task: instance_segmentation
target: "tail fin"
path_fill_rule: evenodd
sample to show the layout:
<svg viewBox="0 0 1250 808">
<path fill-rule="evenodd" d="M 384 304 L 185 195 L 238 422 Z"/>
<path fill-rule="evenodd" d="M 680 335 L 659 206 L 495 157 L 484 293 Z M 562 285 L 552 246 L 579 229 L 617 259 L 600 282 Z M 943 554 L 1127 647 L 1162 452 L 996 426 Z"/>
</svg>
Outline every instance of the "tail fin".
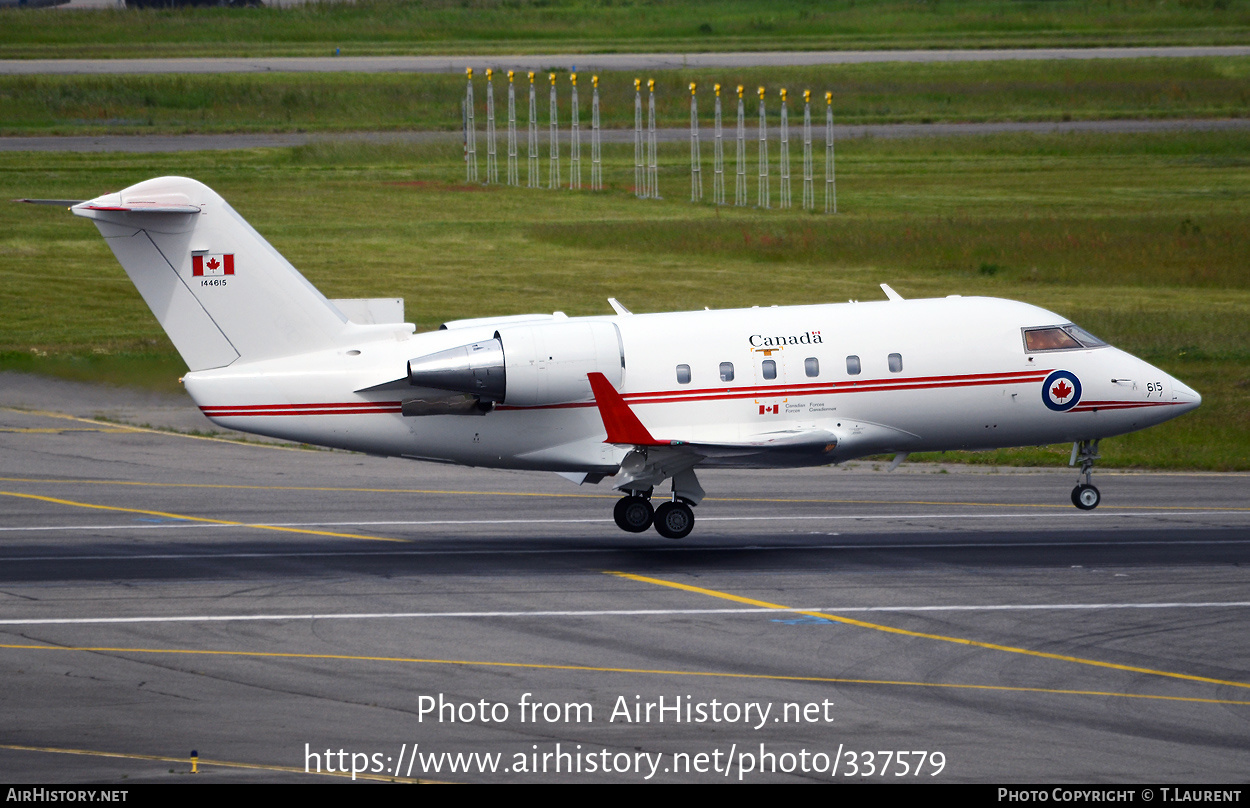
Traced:
<svg viewBox="0 0 1250 808">
<path fill-rule="evenodd" d="M 73 213 L 92 219 L 191 371 L 296 354 L 339 345 L 354 328 L 349 320 L 215 192 L 193 179 L 167 177 L 141 182 L 122 191 L 72 206 Z"/>
</svg>

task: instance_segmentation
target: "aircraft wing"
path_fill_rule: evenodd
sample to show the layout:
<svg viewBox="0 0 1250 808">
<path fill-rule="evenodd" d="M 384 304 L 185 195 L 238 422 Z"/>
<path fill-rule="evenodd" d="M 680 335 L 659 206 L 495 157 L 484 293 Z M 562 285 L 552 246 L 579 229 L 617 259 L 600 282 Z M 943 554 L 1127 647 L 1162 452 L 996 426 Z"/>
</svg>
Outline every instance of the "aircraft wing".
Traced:
<svg viewBox="0 0 1250 808">
<path fill-rule="evenodd" d="M 759 433 L 743 439 L 736 434 L 733 439 L 720 440 L 710 439 L 705 434 L 695 440 L 687 440 L 677 436 L 654 437 L 602 373 L 589 373 L 588 377 L 607 435 L 605 442 L 635 447 L 621 465 L 623 481 L 618 488 L 628 484 L 645 485 L 679 474 L 706 460 L 716 465 L 767 466 L 770 455 L 780 464 L 809 463 L 813 465 L 830 462 L 839 440 L 835 434 L 821 429 L 790 429 Z"/>
</svg>

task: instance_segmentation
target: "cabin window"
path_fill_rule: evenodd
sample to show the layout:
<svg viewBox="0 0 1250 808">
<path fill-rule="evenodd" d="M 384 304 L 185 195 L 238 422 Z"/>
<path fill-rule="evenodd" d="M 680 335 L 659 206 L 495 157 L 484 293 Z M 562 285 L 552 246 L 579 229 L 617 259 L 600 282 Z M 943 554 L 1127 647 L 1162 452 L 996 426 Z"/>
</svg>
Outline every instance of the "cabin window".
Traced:
<svg viewBox="0 0 1250 808">
<path fill-rule="evenodd" d="M 817 377 L 819 374 L 819 362 L 817 358 L 813 357 L 805 358 L 804 365 L 805 373 L 807 377 Z"/>
<path fill-rule="evenodd" d="M 861 371 L 861 364 L 859 356 L 855 355 L 851 355 L 846 357 L 846 366 L 848 375 L 858 375 Z"/>
<path fill-rule="evenodd" d="M 892 353 L 888 355 L 888 363 L 889 371 L 893 373 L 898 373 L 902 371 L 903 365 L 901 354 L 897 353 Z"/>
<path fill-rule="evenodd" d="M 676 379 L 679 384 L 688 384 L 691 380 L 691 370 L 689 364 L 680 364 L 676 366 Z"/>
<path fill-rule="evenodd" d="M 764 360 L 762 363 L 762 375 L 765 380 L 775 380 L 777 376 L 776 360 Z"/>
<path fill-rule="evenodd" d="M 722 362 L 719 366 L 719 377 L 722 382 L 729 382 L 734 380 L 734 367 L 732 362 Z"/>
<path fill-rule="evenodd" d="M 1075 337 L 1059 326 L 1045 328 L 1025 329 L 1024 334 L 1026 352 L 1032 352 L 1079 349 L 1084 347 Z"/>
</svg>

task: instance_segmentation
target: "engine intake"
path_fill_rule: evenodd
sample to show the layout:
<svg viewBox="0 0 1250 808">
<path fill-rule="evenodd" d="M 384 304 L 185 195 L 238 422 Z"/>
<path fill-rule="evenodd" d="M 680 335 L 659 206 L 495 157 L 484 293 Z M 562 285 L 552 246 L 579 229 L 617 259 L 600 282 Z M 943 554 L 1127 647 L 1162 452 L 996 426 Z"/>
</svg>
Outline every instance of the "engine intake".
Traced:
<svg viewBox="0 0 1250 808">
<path fill-rule="evenodd" d="M 409 383 L 419 387 L 451 391 L 475 396 L 479 401 L 501 403 L 513 406 L 540 406 L 585 401 L 593 398 L 587 373 L 601 372 L 618 389 L 623 379 L 624 360 L 622 343 L 616 326 L 610 322 L 594 321 L 586 322 L 572 321 L 510 326 L 497 330 L 494 338 L 412 359 L 407 363 Z"/>
</svg>

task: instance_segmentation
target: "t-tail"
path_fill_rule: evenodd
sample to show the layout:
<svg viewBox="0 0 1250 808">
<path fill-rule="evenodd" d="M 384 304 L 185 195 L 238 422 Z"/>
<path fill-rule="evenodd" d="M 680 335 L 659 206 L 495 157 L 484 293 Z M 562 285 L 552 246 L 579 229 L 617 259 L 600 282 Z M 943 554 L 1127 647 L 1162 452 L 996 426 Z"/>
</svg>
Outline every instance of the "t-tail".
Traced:
<svg viewBox="0 0 1250 808">
<path fill-rule="evenodd" d="M 192 372 L 331 348 L 362 337 L 362 331 L 412 331 L 412 325 L 391 324 L 383 328 L 352 323 L 336 305 L 325 297 L 213 190 L 193 179 L 163 176 L 72 206 L 75 215 L 91 218 Z"/>
</svg>

